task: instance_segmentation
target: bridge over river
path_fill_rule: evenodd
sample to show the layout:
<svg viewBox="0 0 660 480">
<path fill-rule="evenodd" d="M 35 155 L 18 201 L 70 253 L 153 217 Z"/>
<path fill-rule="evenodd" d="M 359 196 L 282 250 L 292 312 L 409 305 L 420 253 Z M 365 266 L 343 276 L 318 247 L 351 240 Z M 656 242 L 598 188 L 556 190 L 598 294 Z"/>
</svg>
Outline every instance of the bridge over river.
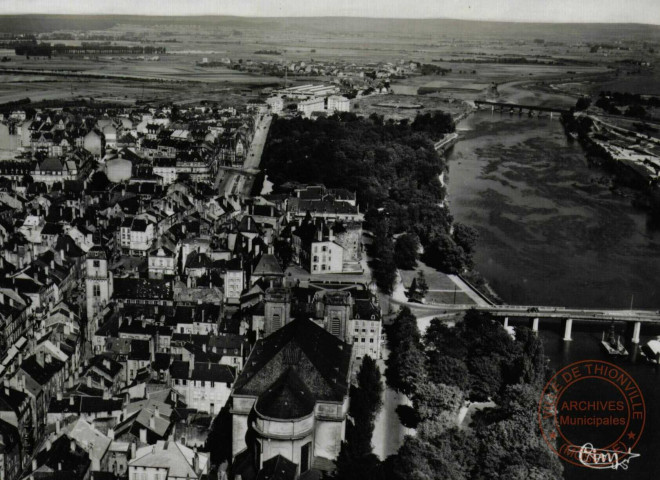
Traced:
<svg viewBox="0 0 660 480">
<path fill-rule="evenodd" d="M 568 111 L 567 109 L 563 108 L 548 106 L 527 105 L 511 103 L 480 100 L 475 100 L 474 103 L 477 108 L 490 107 L 494 111 L 509 111 L 513 112 L 517 110 L 521 115 L 525 110 L 531 115 L 535 112 L 541 113 L 542 112 L 551 114 L 551 117 L 555 112 L 560 114 Z"/>
<path fill-rule="evenodd" d="M 631 326 L 631 343 L 639 343 L 642 324 L 660 325 L 660 312 L 649 310 L 596 309 L 526 305 L 495 305 L 483 297 L 477 304 L 427 304 L 407 303 L 391 300 L 392 304 L 405 305 L 411 308 L 417 316 L 430 317 L 434 315 L 445 316 L 453 312 L 458 313 L 472 309 L 487 312 L 502 320 L 506 328 L 510 319 L 517 318 L 529 319 L 533 331 L 538 332 L 542 322 L 561 323 L 564 328 L 564 340 L 568 341 L 572 340 L 572 327 L 574 322 L 589 323 L 600 323 L 605 327 L 612 322 L 623 322 Z"/>
</svg>

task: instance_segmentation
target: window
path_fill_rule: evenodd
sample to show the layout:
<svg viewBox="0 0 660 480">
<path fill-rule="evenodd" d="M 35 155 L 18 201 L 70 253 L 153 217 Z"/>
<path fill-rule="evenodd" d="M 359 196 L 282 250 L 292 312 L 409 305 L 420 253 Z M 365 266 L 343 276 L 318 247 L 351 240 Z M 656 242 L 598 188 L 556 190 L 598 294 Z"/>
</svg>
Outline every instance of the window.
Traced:
<svg viewBox="0 0 660 480">
<path fill-rule="evenodd" d="M 100 285 L 98 284 L 93 284 L 93 296 L 95 297 L 99 297 L 101 296 Z"/>
<path fill-rule="evenodd" d="M 333 317 L 330 322 L 330 333 L 337 336 L 340 335 L 341 331 L 341 320 L 337 317 Z"/>
<path fill-rule="evenodd" d="M 100 266 L 100 261 L 98 260 L 94 260 L 93 263 L 93 267 L 95 268 L 99 268 Z"/>
<path fill-rule="evenodd" d="M 301 473 L 308 471 L 310 467 L 311 441 L 301 447 L 300 462 L 300 469 Z"/>
</svg>

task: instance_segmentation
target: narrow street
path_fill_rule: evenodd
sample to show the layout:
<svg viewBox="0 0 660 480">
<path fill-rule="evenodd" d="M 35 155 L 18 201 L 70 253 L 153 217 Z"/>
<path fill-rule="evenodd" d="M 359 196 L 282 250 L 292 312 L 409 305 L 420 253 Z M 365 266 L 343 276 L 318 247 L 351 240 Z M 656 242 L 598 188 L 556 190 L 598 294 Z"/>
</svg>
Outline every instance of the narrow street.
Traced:
<svg viewBox="0 0 660 480">
<path fill-rule="evenodd" d="M 385 374 L 385 359 L 389 353 L 384 345 L 382 350 L 383 358 L 376 361 L 380 369 L 385 387 L 382 398 L 383 400 L 383 405 L 375 421 L 374 430 L 372 438 L 373 453 L 383 460 L 389 456 L 397 452 L 399 448 L 402 444 L 405 436 L 410 434 L 414 434 L 414 430 L 404 427 L 400 421 L 396 409 L 400 405 L 411 405 L 410 400 L 404 395 L 393 390 L 386 385 L 384 374 Z"/>
<path fill-rule="evenodd" d="M 247 153 L 245 161 L 243 165 L 243 170 L 255 170 L 259 168 L 263 151 L 272 119 L 271 115 L 261 115 L 257 121 L 256 130 L 254 136 Z M 225 170 L 220 169 L 216 177 L 215 185 L 221 195 L 225 196 L 235 194 L 247 195 L 254 179 L 252 175 L 247 176 L 235 171 Z"/>
</svg>

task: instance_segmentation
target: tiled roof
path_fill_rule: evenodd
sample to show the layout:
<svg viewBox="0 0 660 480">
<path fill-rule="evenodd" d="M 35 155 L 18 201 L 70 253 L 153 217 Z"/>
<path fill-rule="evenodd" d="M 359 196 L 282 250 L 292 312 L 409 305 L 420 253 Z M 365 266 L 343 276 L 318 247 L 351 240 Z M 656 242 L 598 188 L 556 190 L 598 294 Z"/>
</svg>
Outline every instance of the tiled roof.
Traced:
<svg viewBox="0 0 660 480">
<path fill-rule="evenodd" d="M 288 368 L 292 368 L 317 400 L 340 401 L 348 394 L 348 381 L 351 359 L 351 347 L 308 319 L 298 319 L 291 322 L 264 339 L 258 341 L 234 385 L 234 394 L 256 396 L 260 396 L 270 388 L 274 379 L 279 378 Z"/>
</svg>

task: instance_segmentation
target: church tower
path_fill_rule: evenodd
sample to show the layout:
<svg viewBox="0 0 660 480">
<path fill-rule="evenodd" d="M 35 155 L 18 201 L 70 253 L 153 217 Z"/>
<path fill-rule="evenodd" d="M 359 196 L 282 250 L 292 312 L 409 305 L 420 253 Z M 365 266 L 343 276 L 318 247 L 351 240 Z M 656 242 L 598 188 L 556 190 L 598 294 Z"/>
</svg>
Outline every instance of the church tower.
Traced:
<svg viewBox="0 0 660 480">
<path fill-rule="evenodd" d="M 86 258 L 85 273 L 86 295 L 87 332 L 88 340 L 92 340 L 91 339 L 98 327 L 98 318 L 104 306 L 108 303 L 112 296 L 113 290 L 113 285 L 112 274 L 108 269 L 108 262 L 106 252 L 99 246 L 94 246 L 88 252 Z"/>
<path fill-rule="evenodd" d="M 339 291 L 333 292 L 327 291 L 324 296 L 324 325 L 326 330 L 346 343 L 352 343 L 352 337 L 349 330 L 349 323 L 353 316 L 354 299 L 349 291 Z"/>
<path fill-rule="evenodd" d="M 291 321 L 291 292 L 289 288 L 285 287 L 270 287 L 265 292 L 264 315 L 264 337 L 266 337 Z"/>
</svg>

